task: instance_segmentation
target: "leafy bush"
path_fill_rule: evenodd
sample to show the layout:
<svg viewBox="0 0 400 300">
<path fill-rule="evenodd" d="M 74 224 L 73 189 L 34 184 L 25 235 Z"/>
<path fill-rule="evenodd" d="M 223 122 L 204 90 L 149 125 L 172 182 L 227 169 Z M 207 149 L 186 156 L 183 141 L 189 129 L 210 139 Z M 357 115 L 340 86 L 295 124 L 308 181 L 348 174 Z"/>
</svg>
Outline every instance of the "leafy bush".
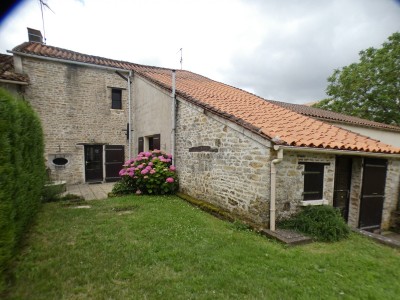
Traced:
<svg viewBox="0 0 400 300">
<path fill-rule="evenodd" d="M 28 103 L 21 99 L 17 99 L 5 90 L 0 89 L 0 293 L 5 287 L 5 272 L 15 253 L 18 245 L 25 231 L 35 216 L 40 206 L 45 177 L 44 149 L 42 128 L 38 117 Z"/>
<path fill-rule="evenodd" d="M 293 229 L 308 235 L 312 236 L 315 240 L 329 242 L 338 241 L 348 237 L 350 230 L 348 226 L 337 209 L 326 205 L 322 205 L 320 206 L 307 206 L 299 213 L 288 220 L 284 221 L 279 224 L 279 227 L 289 229 Z"/>
<path fill-rule="evenodd" d="M 55 183 L 50 183 L 45 185 L 44 188 L 42 198 L 43 201 L 46 202 L 58 201 L 61 200 L 61 194 L 66 191 L 65 183 L 53 182 Z"/>
<path fill-rule="evenodd" d="M 116 183 L 112 191 L 112 194 L 117 195 L 124 195 L 134 193 L 138 195 L 143 194 L 168 194 L 175 193 L 178 189 L 178 178 L 176 172 L 176 168 L 171 164 L 172 156 L 159 150 L 154 150 L 150 152 L 140 152 L 137 157 L 129 160 L 124 163 L 123 168 L 119 173 L 122 178 L 122 180 Z"/>
</svg>

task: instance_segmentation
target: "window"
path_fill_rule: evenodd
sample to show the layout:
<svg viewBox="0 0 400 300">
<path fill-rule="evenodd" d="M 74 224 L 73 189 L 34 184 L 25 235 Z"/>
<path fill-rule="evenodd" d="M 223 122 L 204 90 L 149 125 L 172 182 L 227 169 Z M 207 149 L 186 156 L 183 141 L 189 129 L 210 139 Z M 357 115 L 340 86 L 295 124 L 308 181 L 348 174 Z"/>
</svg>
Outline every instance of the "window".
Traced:
<svg viewBox="0 0 400 300">
<path fill-rule="evenodd" d="M 112 103 L 111 108 L 114 109 L 122 109 L 122 90 L 120 89 L 114 89 L 113 87 L 112 91 L 112 95 L 111 97 L 112 99 Z"/>
<path fill-rule="evenodd" d="M 157 135 L 153 135 L 155 136 L 148 137 L 148 141 L 149 151 L 154 150 L 160 150 L 160 136 L 159 134 Z"/>
<path fill-rule="evenodd" d="M 306 162 L 298 164 L 304 164 L 304 185 L 303 200 L 319 200 L 323 199 L 323 194 L 324 172 L 324 166 L 328 164 L 324 163 L 317 163 Z"/>
<path fill-rule="evenodd" d="M 157 150 L 161 150 L 160 147 L 160 134 L 156 134 L 158 135 L 154 135 L 145 137 L 139 137 L 138 140 L 138 152 Z"/>
</svg>

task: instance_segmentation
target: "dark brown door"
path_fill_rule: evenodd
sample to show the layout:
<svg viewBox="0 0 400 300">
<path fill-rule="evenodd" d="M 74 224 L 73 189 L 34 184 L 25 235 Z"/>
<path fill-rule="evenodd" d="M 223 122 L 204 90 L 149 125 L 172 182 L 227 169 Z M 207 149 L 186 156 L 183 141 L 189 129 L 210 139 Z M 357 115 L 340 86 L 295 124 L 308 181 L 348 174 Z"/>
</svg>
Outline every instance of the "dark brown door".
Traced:
<svg viewBox="0 0 400 300">
<path fill-rule="evenodd" d="M 335 180 L 334 191 L 333 206 L 339 209 L 344 219 L 348 222 L 349 201 L 350 195 L 351 181 L 352 159 L 349 157 L 342 157 L 338 156 L 336 159 L 335 168 Z"/>
<path fill-rule="evenodd" d="M 367 230 L 374 230 L 380 228 L 384 199 L 385 195 L 384 194 L 386 180 L 387 162 L 385 159 L 364 158 L 364 167 L 362 189 L 359 224 L 359 228 Z"/>
<path fill-rule="evenodd" d="M 103 181 L 103 146 L 101 145 L 85 145 L 85 172 L 86 182 L 96 182 Z"/>
<path fill-rule="evenodd" d="M 108 182 L 112 182 L 117 181 L 120 179 L 119 172 L 121 170 L 122 166 L 124 163 L 124 146 L 122 145 L 106 145 L 105 148 L 105 162 L 106 176 L 105 180 Z"/>
</svg>

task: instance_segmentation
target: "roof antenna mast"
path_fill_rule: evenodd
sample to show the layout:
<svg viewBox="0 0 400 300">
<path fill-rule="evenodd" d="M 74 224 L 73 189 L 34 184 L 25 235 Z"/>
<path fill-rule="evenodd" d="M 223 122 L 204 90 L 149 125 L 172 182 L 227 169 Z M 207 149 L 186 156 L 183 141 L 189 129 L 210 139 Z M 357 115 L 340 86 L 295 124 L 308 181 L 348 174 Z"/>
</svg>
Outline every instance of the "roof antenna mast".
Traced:
<svg viewBox="0 0 400 300">
<path fill-rule="evenodd" d="M 40 5 L 41 9 L 42 20 L 43 30 L 43 34 L 44 44 L 46 44 L 46 37 L 44 21 L 43 6 L 47 7 L 48 9 L 54 13 L 47 3 L 44 2 L 44 0 L 39 0 Z"/>
<path fill-rule="evenodd" d="M 181 56 L 180 57 L 180 61 L 181 69 L 182 71 L 183 59 L 183 48 L 179 48 L 181 49 L 176 53 L 179 53 L 180 51 Z"/>
</svg>

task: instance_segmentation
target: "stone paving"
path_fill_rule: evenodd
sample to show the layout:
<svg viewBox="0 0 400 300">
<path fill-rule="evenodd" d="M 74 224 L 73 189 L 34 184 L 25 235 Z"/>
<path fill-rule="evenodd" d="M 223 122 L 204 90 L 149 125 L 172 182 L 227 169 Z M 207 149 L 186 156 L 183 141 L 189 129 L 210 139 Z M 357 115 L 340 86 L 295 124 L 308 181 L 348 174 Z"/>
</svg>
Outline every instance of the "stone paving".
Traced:
<svg viewBox="0 0 400 300">
<path fill-rule="evenodd" d="M 110 193 L 113 187 L 114 183 L 98 183 L 94 184 L 85 184 L 67 185 L 65 194 L 73 194 L 82 196 L 85 200 L 95 200 L 104 199 L 108 197 L 108 193 Z"/>
</svg>

